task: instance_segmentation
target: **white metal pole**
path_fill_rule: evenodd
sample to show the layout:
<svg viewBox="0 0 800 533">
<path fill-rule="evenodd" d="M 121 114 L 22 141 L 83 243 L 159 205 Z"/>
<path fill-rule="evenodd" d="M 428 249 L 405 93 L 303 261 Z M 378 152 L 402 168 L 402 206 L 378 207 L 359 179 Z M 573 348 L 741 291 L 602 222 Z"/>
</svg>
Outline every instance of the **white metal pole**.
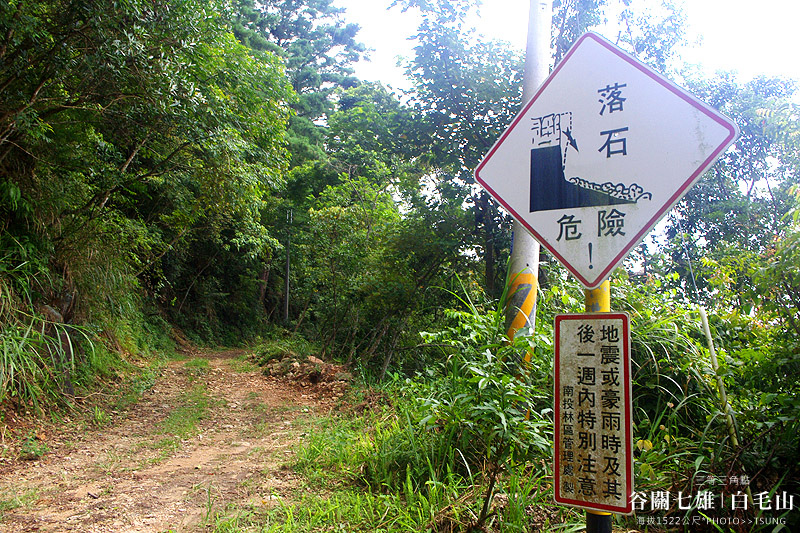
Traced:
<svg viewBox="0 0 800 533">
<path fill-rule="evenodd" d="M 533 328 L 535 324 L 536 302 L 540 245 L 534 238 L 520 223 L 515 220 L 512 227 L 512 249 L 509 270 L 509 304 L 506 310 L 508 336 L 512 338 L 518 329 L 527 326 Z M 549 74 L 551 53 L 552 0 L 530 0 L 528 35 L 526 50 L 522 97 L 523 106 L 530 100 Z"/>
</svg>

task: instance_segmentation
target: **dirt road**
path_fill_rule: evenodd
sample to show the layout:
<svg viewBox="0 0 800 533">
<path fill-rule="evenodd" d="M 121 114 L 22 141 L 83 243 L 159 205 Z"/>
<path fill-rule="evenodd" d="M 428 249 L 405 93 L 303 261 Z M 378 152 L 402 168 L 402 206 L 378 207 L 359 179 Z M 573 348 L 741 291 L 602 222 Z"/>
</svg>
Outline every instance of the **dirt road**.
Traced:
<svg viewBox="0 0 800 533">
<path fill-rule="evenodd" d="M 0 531 L 95 532 L 184 532 L 205 530 L 214 513 L 228 506 L 268 506 L 295 489 L 293 472 L 287 467 L 310 419 L 329 410 L 332 402 L 289 380 L 267 377 L 241 359 L 242 351 L 217 353 L 195 352 L 189 360 L 170 362 L 137 403 L 124 412 L 104 419 L 103 412 L 96 412 L 94 423 L 43 435 L 48 451 L 37 460 L 13 461 L 0 469 Z"/>
</svg>

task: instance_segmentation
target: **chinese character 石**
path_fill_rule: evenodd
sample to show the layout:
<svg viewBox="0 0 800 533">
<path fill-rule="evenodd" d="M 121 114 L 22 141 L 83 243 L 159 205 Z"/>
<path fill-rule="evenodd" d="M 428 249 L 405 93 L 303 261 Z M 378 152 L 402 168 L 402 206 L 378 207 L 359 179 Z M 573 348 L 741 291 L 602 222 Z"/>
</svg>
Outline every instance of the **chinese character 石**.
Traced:
<svg viewBox="0 0 800 533">
<path fill-rule="evenodd" d="M 582 235 L 578 230 L 578 226 L 581 222 L 581 220 L 575 220 L 574 215 L 568 215 L 564 214 L 557 222 L 560 226 L 559 234 L 556 240 L 559 241 L 563 238 L 567 241 L 580 239 Z"/>
<path fill-rule="evenodd" d="M 583 385 L 596 385 L 596 369 L 593 367 L 587 366 L 585 367 L 579 367 L 578 384 Z M 580 397 L 580 391 L 579 393 L 579 399 Z M 580 398 L 579 403 L 580 405 Z"/>
<path fill-rule="evenodd" d="M 594 342 L 594 332 L 593 327 L 589 324 L 582 324 L 578 330 L 578 339 L 580 343 L 590 343 Z"/>
<path fill-rule="evenodd" d="M 605 135 L 606 137 L 605 141 L 602 146 L 598 149 L 598 152 L 606 151 L 606 157 L 609 158 L 615 154 L 627 155 L 626 137 L 616 138 L 611 138 L 617 136 L 618 133 L 628 131 L 628 127 L 624 127 L 611 130 L 601 131 L 600 136 Z M 615 148 L 614 145 L 620 145 Z"/>
<path fill-rule="evenodd" d="M 534 133 L 533 143 L 538 145 L 547 144 L 554 142 L 558 143 L 560 141 L 561 127 L 561 114 L 550 114 L 540 117 L 532 118 L 532 125 L 531 129 Z"/>
<path fill-rule="evenodd" d="M 613 364 L 617 364 L 620 362 L 620 358 L 619 347 L 611 345 L 602 345 L 600 350 L 601 354 L 601 365 Z"/>
<path fill-rule="evenodd" d="M 625 235 L 624 229 L 624 218 L 626 214 L 621 212 L 616 209 L 612 209 L 611 211 L 601 210 L 598 213 L 598 236 L 608 236 Z"/>
<path fill-rule="evenodd" d="M 619 327 L 612 325 L 602 325 L 601 328 L 601 336 L 600 341 L 606 341 L 615 343 L 619 341 Z"/>
<path fill-rule="evenodd" d="M 597 91 L 602 98 L 597 101 L 603 105 L 599 114 L 603 115 L 606 110 L 610 113 L 623 110 L 623 103 L 627 99 L 621 96 L 621 88 L 626 87 L 626 84 L 613 83 L 615 84 L 613 86 L 609 84 L 604 88 Z"/>
</svg>

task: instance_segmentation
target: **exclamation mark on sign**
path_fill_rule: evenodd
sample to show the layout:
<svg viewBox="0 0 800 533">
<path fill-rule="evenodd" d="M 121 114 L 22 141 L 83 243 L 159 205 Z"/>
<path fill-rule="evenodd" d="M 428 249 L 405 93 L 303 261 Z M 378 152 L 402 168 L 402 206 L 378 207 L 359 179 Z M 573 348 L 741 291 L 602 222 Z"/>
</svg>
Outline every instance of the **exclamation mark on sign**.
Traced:
<svg viewBox="0 0 800 533">
<path fill-rule="evenodd" d="M 589 269 L 593 269 L 592 260 L 592 243 L 589 243 L 588 245 L 589 255 L 589 259 L 590 263 L 589 265 Z"/>
</svg>

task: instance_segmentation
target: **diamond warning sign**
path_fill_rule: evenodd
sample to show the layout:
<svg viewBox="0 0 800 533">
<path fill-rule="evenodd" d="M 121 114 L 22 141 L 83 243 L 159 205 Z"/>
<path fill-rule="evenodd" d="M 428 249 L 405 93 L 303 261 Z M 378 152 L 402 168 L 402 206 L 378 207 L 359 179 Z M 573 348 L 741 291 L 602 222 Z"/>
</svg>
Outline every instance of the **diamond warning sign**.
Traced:
<svg viewBox="0 0 800 533">
<path fill-rule="evenodd" d="M 586 287 L 597 287 L 734 140 L 738 131 L 731 121 L 596 34 L 588 33 L 581 37 L 477 167 L 475 179 L 570 270 Z"/>
</svg>

